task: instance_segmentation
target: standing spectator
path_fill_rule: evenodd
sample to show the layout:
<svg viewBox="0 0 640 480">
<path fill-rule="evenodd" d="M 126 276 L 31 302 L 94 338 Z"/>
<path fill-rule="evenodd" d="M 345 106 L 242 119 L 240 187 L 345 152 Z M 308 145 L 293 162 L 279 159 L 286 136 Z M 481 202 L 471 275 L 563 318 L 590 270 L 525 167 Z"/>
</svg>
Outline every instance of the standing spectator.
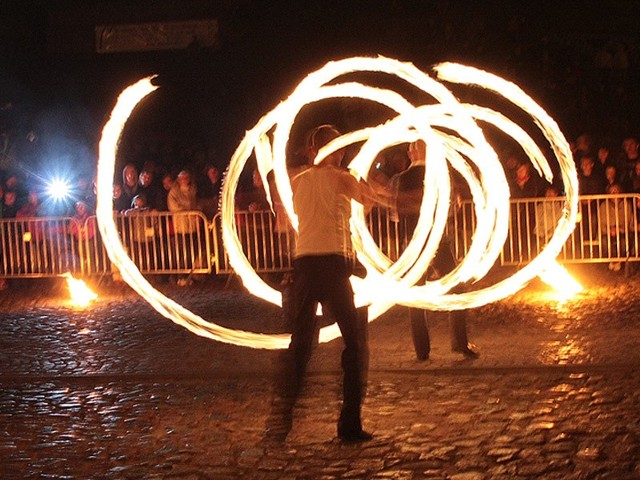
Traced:
<svg viewBox="0 0 640 480">
<path fill-rule="evenodd" d="M 2 210 L 3 218 L 15 218 L 17 213 L 21 206 L 18 204 L 17 191 L 13 190 L 6 189 L 4 193 Z"/>
<path fill-rule="evenodd" d="M 511 217 L 511 230 L 510 237 L 506 244 L 507 254 L 513 258 L 529 258 L 532 254 L 530 248 L 533 231 L 535 227 L 535 210 L 533 202 L 516 202 L 512 204 Z M 541 178 L 536 172 L 532 172 L 532 164 L 528 160 L 520 163 L 515 170 L 515 175 L 511 182 L 511 195 L 513 199 L 522 199 L 535 198 L 541 196 L 541 189 L 542 183 Z"/>
<path fill-rule="evenodd" d="M 621 187 L 630 189 L 630 183 L 635 164 L 640 158 L 639 147 L 640 149 L 640 144 L 637 138 L 633 136 L 629 136 L 623 140 L 621 153 L 618 164 L 618 174 L 620 179 Z"/>
<path fill-rule="evenodd" d="M 82 241 L 91 239 L 95 236 L 96 230 L 95 217 L 92 217 L 92 212 L 89 206 L 84 201 L 78 201 L 75 205 L 75 210 L 71 224 L 71 231 L 74 237 L 78 241 Z"/>
<path fill-rule="evenodd" d="M 11 190 L 15 192 L 16 196 L 16 202 L 21 205 L 26 199 L 28 193 L 23 183 L 20 175 L 15 172 L 10 172 L 5 181 L 4 190 L 7 191 Z"/>
<path fill-rule="evenodd" d="M 123 182 L 122 186 L 124 199 L 126 199 L 122 201 L 128 206 L 125 208 L 129 208 L 134 197 L 138 194 L 139 186 L 138 171 L 136 166 L 130 162 L 124 166 L 122 173 Z"/>
<path fill-rule="evenodd" d="M 162 176 L 161 184 L 162 188 L 160 191 L 158 207 L 158 211 L 168 211 L 168 195 L 175 183 L 175 180 L 173 176 L 169 171 Z"/>
<path fill-rule="evenodd" d="M 630 192 L 633 193 L 640 193 L 640 160 L 635 163 L 632 177 L 631 178 L 630 187 Z"/>
<path fill-rule="evenodd" d="M 267 199 L 266 193 L 261 176 L 257 168 L 252 171 L 252 182 L 251 186 L 239 192 L 236 198 L 236 209 L 239 211 L 247 211 L 253 213 L 260 211 L 265 211 L 270 209 Z"/>
<path fill-rule="evenodd" d="M 174 212 L 180 211 L 197 210 L 197 190 L 195 185 L 193 182 L 191 173 L 187 170 L 183 170 L 178 174 L 176 183 L 174 184 L 169 192 L 167 201 L 169 211 Z M 176 231 L 180 230 L 176 225 Z"/>
<path fill-rule="evenodd" d="M 612 257 L 625 258 L 631 253 L 630 249 L 633 244 L 633 240 L 627 237 L 627 232 L 636 232 L 636 220 L 634 216 L 632 207 L 627 199 L 621 196 L 624 191 L 621 185 L 615 184 L 610 186 L 607 193 L 613 197 L 602 201 L 598 211 L 599 215 L 598 222 L 600 229 L 601 238 L 605 255 Z M 609 265 L 609 270 L 620 271 L 622 265 L 617 261 L 612 261 Z"/>
<path fill-rule="evenodd" d="M 605 177 L 604 188 L 604 192 L 608 191 L 611 186 L 619 183 L 619 180 L 616 166 L 612 164 L 606 167 L 604 177 Z"/>
<path fill-rule="evenodd" d="M 145 208 L 152 210 L 160 210 L 159 207 L 163 206 L 163 202 L 161 198 L 163 194 L 161 185 L 156 180 L 154 170 L 150 169 L 143 169 L 139 176 L 139 187 L 137 196 L 143 195 L 145 198 Z"/>
<path fill-rule="evenodd" d="M 597 175 L 604 177 L 606 168 L 611 165 L 616 166 L 614 159 L 612 158 L 611 151 L 609 147 L 605 145 L 601 145 L 597 151 L 597 158 L 595 162 L 594 171 Z"/>
<path fill-rule="evenodd" d="M 515 169 L 514 176 L 511 180 L 511 192 L 513 198 L 532 198 L 540 196 L 541 190 L 541 185 L 540 178 L 536 173 L 532 172 L 532 164 L 528 161 L 521 161 Z"/>
<path fill-rule="evenodd" d="M 536 202 L 535 212 L 536 218 L 534 232 L 540 245 L 545 245 L 552 236 L 556 229 L 559 221 L 563 213 L 564 205 L 562 201 L 556 201 L 559 194 L 558 189 L 552 185 L 548 185 L 545 191 L 545 201 Z"/>
<path fill-rule="evenodd" d="M 32 273 L 35 271 L 41 271 L 42 265 L 48 265 L 51 259 L 49 251 L 45 246 L 46 239 L 45 228 L 45 222 L 36 220 L 25 220 L 22 224 L 18 226 L 24 245 L 24 250 L 25 258 L 21 260 L 24 262 L 26 273 Z M 27 219 L 33 219 L 40 216 L 40 203 L 37 189 L 31 188 L 28 194 L 28 201 L 16 212 L 16 218 Z M 35 266 L 40 264 L 40 270 Z"/>
<path fill-rule="evenodd" d="M 192 268 L 194 263 L 194 257 L 201 253 L 198 242 L 194 235 L 197 231 L 197 219 L 182 213 L 197 210 L 197 190 L 190 172 L 186 170 L 183 170 L 178 174 L 176 183 L 169 192 L 167 201 L 169 211 L 175 213 L 172 220 L 174 231 L 177 236 L 177 246 L 178 252 L 183 256 L 179 259 L 182 263 L 181 267 Z M 177 282 L 179 286 L 184 286 L 190 283 L 189 277 L 180 277 Z"/>
<path fill-rule="evenodd" d="M 577 137 L 575 145 L 575 150 L 574 154 L 578 164 L 582 157 L 587 155 L 592 156 L 594 152 L 593 151 L 593 141 L 591 135 L 587 133 L 583 133 Z"/>
<path fill-rule="evenodd" d="M 210 164 L 204 168 L 204 174 L 200 178 L 200 182 L 198 186 L 198 199 L 199 207 L 208 219 L 212 219 L 218 210 L 219 204 L 219 197 L 221 189 L 221 176 L 217 166 Z"/>
<path fill-rule="evenodd" d="M 124 194 L 122 184 L 117 182 L 113 184 L 113 209 L 116 213 L 120 213 L 124 211 L 130 207 L 130 204 L 127 204 L 127 199 Z"/>
<path fill-rule="evenodd" d="M 30 189 L 27 198 L 27 202 L 18 209 L 16 213 L 16 217 L 19 218 L 38 217 L 40 214 L 40 204 L 39 197 L 37 189 Z"/>
<path fill-rule="evenodd" d="M 579 195 L 596 195 L 604 193 L 604 186 L 605 182 L 603 177 L 598 177 L 594 170 L 595 162 L 591 155 L 585 155 L 580 160 L 580 171 L 578 176 L 579 184 Z"/>
<path fill-rule="evenodd" d="M 146 270 L 155 268 L 157 261 L 156 252 L 158 251 L 156 242 L 157 236 L 157 217 L 151 214 L 146 202 L 146 198 L 144 194 L 140 194 L 133 198 L 131 208 L 124 212 L 125 217 L 128 217 L 128 224 L 132 248 L 132 258 L 141 270 Z"/>
<path fill-rule="evenodd" d="M 79 252 L 80 243 L 89 248 L 85 252 L 84 258 L 80 258 L 81 262 L 90 259 L 95 259 L 95 242 L 91 241 L 95 236 L 97 230 L 96 219 L 90 207 L 84 201 L 77 201 L 75 205 L 75 211 L 71 221 L 71 230 L 73 246 L 72 252 Z"/>
<path fill-rule="evenodd" d="M 96 207 L 96 198 L 92 182 L 89 176 L 81 173 L 76 180 L 76 184 L 74 194 L 75 198 L 79 201 L 86 203 L 89 208 L 94 211 Z"/>
<path fill-rule="evenodd" d="M 598 195 L 604 193 L 605 180 L 596 176 L 594 172 L 594 159 L 590 156 L 583 156 L 580 160 L 580 170 L 578 176 L 578 187 L 579 195 L 584 196 Z M 582 232 L 584 240 L 591 241 L 597 238 L 597 225 L 596 221 L 597 209 L 597 200 L 585 198 L 580 201 L 581 206 Z"/>
</svg>

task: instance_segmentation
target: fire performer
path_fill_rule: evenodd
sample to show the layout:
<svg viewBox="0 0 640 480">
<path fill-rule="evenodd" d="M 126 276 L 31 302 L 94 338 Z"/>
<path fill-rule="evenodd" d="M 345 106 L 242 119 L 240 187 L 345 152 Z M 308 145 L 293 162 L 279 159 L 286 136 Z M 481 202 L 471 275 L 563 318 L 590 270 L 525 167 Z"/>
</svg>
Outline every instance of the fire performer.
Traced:
<svg viewBox="0 0 640 480">
<path fill-rule="evenodd" d="M 419 140 L 409 145 L 408 154 L 411 164 L 405 171 L 395 175 L 390 181 L 391 188 L 396 199 L 396 209 L 398 218 L 406 228 L 406 238 L 410 238 L 418 222 L 424 188 L 424 183 L 426 152 L 426 145 L 424 141 Z M 448 313 L 450 327 L 452 351 L 461 354 L 470 359 L 476 359 L 479 355 L 475 346 L 468 342 L 466 322 L 467 313 L 464 309 Z M 416 356 L 419 361 L 424 361 L 429 358 L 430 348 L 430 339 L 427 324 L 427 311 L 411 307 L 410 311 L 411 329 Z M 450 242 L 444 235 L 426 275 L 435 278 L 439 278 L 448 273 L 456 267 L 456 261 L 451 248 Z M 454 293 L 463 293 L 464 285 L 454 288 Z"/>
<path fill-rule="evenodd" d="M 366 182 L 359 181 L 341 166 L 345 151 L 339 150 L 330 154 L 318 164 L 306 169 L 292 179 L 293 205 L 300 225 L 296 237 L 290 307 L 287 311 L 287 323 L 293 332 L 288 350 L 282 353 L 282 362 L 277 383 L 278 392 L 274 400 L 273 424 L 268 426 L 267 436 L 284 440 L 291 427 L 291 415 L 314 344 L 316 328 L 315 313 L 319 302 L 323 308 L 323 313 L 336 321 L 343 337 L 344 349 L 342 353 L 343 383 L 343 402 L 337 428 L 338 437 L 345 442 L 360 442 L 370 440 L 373 436 L 362 429 L 361 410 L 365 389 L 368 358 L 367 339 L 367 322 L 365 316 L 359 315 L 354 304 L 353 291 L 349 279 L 353 269 L 349 220 L 351 213 L 351 198 L 360 203 L 367 203 L 376 196 Z M 308 160 L 313 161 L 321 148 L 341 135 L 334 126 L 323 125 L 312 130 L 307 140 Z"/>
</svg>

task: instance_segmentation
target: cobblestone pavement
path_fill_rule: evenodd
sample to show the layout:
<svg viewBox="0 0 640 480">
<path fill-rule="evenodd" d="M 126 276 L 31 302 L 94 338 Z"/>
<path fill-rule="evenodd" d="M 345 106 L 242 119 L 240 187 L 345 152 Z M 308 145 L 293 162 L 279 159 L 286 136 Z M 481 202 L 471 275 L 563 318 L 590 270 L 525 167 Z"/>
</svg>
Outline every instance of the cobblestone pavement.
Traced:
<svg viewBox="0 0 640 480">
<path fill-rule="evenodd" d="M 340 402 L 339 340 L 318 346 L 311 363 L 307 384 L 295 410 L 293 430 L 283 444 L 264 441 L 264 433 L 270 405 L 273 352 L 229 346 L 198 337 L 164 319 L 127 288 L 99 286 L 100 299 L 87 310 L 68 306 L 63 283 L 46 280 L 13 281 L 10 289 L 0 294 L 0 478 L 33 478 L 320 479 L 440 479 L 463 480 L 514 479 L 640 479 L 640 352 L 639 345 L 640 275 L 625 277 L 594 265 L 575 271 L 588 289 L 573 300 L 562 303 L 550 298 L 548 288 L 535 282 L 514 297 L 473 311 L 469 334 L 483 354 L 476 361 L 464 360 L 449 351 L 446 320 L 435 314 L 431 326 L 433 347 L 428 363 L 414 361 L 406 309 L 396 307 L 370 325 L 371 366 L 368 393 L 363 410 L 364 426 L 376 435 L 370 443 L 347 445 L 335 440 L 335 424 Z M 278 331 L 280 311 L 250 296 L 239 287 L 223 288 L 221 282 L 203 281 L 185 289 L 163 284 L 162 289 L 186 306 L 209 319 L 225 325 L 260 331 Z"/>
</svg>

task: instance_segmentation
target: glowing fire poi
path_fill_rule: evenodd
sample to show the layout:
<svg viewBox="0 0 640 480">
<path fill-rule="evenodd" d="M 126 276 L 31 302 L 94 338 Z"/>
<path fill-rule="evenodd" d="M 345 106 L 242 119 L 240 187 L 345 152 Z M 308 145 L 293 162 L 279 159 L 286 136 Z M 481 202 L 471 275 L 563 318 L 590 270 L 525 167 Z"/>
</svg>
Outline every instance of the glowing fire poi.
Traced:
<svg viewBox="0 0 640 480">
<path fill-rule="evenodd" d="M 420 218 L 410 243 L 395 263 L 384 255 L 375 243 L 366 225 L 363 207 L 354 202 L 351 223 L 353 245 L 367 273 L 364 279 L 352 277 L 357 306 L 368 306 L 371 321 L 395 304 L 438 310 L 463 309 L 480 306 L 506 297 L 520 290 L 529 280 L 549 269 L 575 225 L 577 216 L 577 177 L 569 146 L 554 120 L 516 85 L 494 75 L 475 68 L 449 63 L 438 64 L 434 69 L 439 79 L 454 84 L 477 86 L 502 97 L 529 115 L 549 143 L 559 164 L 566 193 L 565 207 L 552 238 L 536 258 L 513 275 L 491 286 L 462 294 L 449 294 L 452 288 L 462 282 L 474 282 L 484 277 L 499 256 L 508 234 L 509 190 L 503 169 L 496 154 L 476 122 L 481 121 L 497 127 L 520 145 L 538 172 L 550 182 L 553 176 L 550 165 L 538 146 L 522 128 L 500 113 L 485 107 L 460 103 L 444 85 L 410 64 L 383 57 L 372 58 L 356 57 L 328 63 L 305 78 L 288 98 L 264 116 L 249 130 L 231 158 L 222 193 L 222 235 L 230 263 L 251 293 L 276 305 L 281 305 L 281 294 L 263 281 L 253 269 L 242 250 L 235 223 L 234 199 L 240 175 L 249 157 L 254 153 L 264 184 L 268 172 L 273 169 L 277 188 L 293 226 L 298 227 L 292 204 L 292 193 L 286 168 L 286 147 L 295 118 L 305 105 L 336 97 L 365 99 L 386 106 L 398 115 L 385 123 L 345 134 L 324 147 L 319 153 L 316 162 L 338 149 L 359 142 L 364 142 L 349 167 L 358 176 L 365 176 L 379 151 L 391 146 L 422 139 L 428 144 L 425 178 L 425 187 Z M 229 329 L 206 321 L 160 293 L 146 281 L 122 247 L 113 219 L 111 192 L 118 140 L 130 113 L 143 98 L 156 89 L 147 77 L 123 91 L 103 131 L 99 152 L 97 202 L 98 223 L 109 256 L 127 282 L 161 314 L 197 334 L 223 342 L 259 348 L 286 348 L 289 335 L 270 335 Z M 478 223 L 468 253 L 457 268 L 439 280 L 417 285 L 435 253 L 446 225 L 451 187 L 449 172 L 451 166 L 468 182 Z M 396 76 L 433 98 L 438 103 L 415 106 L 394 91 L 352 82 L 337 83 L 336 78 L 355 72 L 374 72 Z M 340 336 L 336 324 L 321 329 L 320 341 L 326 342 Z"/>
<path fill-rule="evenodd" d="M 67 284 L 71 298 L 72 304 L 79 307 L 85 307 L 98 298 L 98 295 L 89 288 L 83 280 L 74 278 L 69 271 L 61 276 L 67 279 Z"/>
</svg>

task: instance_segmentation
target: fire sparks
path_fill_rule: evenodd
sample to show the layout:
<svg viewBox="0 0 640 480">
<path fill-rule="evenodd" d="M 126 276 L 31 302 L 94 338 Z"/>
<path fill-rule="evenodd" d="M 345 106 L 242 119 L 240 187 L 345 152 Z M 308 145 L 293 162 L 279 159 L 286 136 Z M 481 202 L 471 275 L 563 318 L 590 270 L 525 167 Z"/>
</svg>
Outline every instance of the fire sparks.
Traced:
<svg viewBox="0 0 640 480">
<path fill-rule="evenodd" d="M 333 98 L 358 98 L 388 107 L 394 116 L 383 123 L 345 134 L 320 150 L 317 160 L 344 146 L 364 142 L 349 167 L 359 177 L 365 177 L 379 152 L 389 147 L 421 139 L 428 144 L 425 178 L 425 188 L 418 225 L 408 246 L 394 263 L 381 252 L 368 230 L 363 208 L 355 203 L 351 222 L 353 245 L 368 274 L 362 279 L 352 278 L 357 306 L 368 306 L 371 321 L 395 304 L 440 310 L 473 308 L 504 298 L 520 290 L 529 280 L 549 269 L 575 225 L 577 212 L 577 176 L 568 143 L 551 117 L 516 85 L 494 75 L 474 68 L 448 63 L 436 66 L 435 71 L 440 80 L 458 86 L 473 85 L 508 101 L 528 115 L 549 143 L 560 167 L 566 195 L 564 212 L 551 239 L 539 255 L 514 275 L 491 286 L 461 294 L 448 293 L 457 285 L 482 279 L 498 258 L 508 233 L 509 207 L 509 190 L 504 171 L 493 148 L 488 142 L 478 122 L 490 124 L 517 142 L 543 177 L 552 182 L 552 169 L 539 147 L 525 130 L 500 113 L 487 108 L 460 103 L 444 84 L 410 64 L 387 58 L 355 57 L 329 63 L 307 76 L 287 99 L 265 115 L 246 134 L 231 159 L 222 191 L 222 236 L 230 263 L 250 293 L 281 306 L 281 294 L 263 281 L 253 269 L 243 252 L 235 224 L 235 196 L 240 176 L 249 158 L 254 154 L 262 179 L 273 169 L 279 195 L 292 224 L 297 227 L 286 163 L 286 148 L 295 119 L 305 105 Z M 139 102 L 155 89 L 148 77 L 129 87 L 122 93 L 102 133 L 98 167 L 98 224 L 111 260 L 120 271 L 125 281 L 163 315 L 199 335 L 229 343 L 260 348 L 285 348 L 290 337 L 232 330 L 206 321 L 160 293 L 147 282 L 124 251 L 113 220 L 111 192 L 118 139 L 130 114 Z M 459 266 L 441 279 L 417 285 L 434 255 L 444 232 L 450 207 L 450 168 L 458 171 L 468 184 L 473 199 L 477 224 L 468 253 Z M 395 91 L 350 81 L 339 83 L 339 78 L 359 71 L 395 76 L 424 93 L 431 103 L 415 106 Z M 322 329 L 320 341 L 329 341 L 339 336 L 339 329 L 334 325 Z"/>
<path fill-rule="evenodd" d="M 71 273 L 67 272 L 62 276 L 67 279 L 67 284 L 71 298 L 71 301 L 74 306 L 85 307 L 98 298 L 98 295 L 89 288 L 83 280 L 77 279 L 72 276 Z"/>
</svg>

